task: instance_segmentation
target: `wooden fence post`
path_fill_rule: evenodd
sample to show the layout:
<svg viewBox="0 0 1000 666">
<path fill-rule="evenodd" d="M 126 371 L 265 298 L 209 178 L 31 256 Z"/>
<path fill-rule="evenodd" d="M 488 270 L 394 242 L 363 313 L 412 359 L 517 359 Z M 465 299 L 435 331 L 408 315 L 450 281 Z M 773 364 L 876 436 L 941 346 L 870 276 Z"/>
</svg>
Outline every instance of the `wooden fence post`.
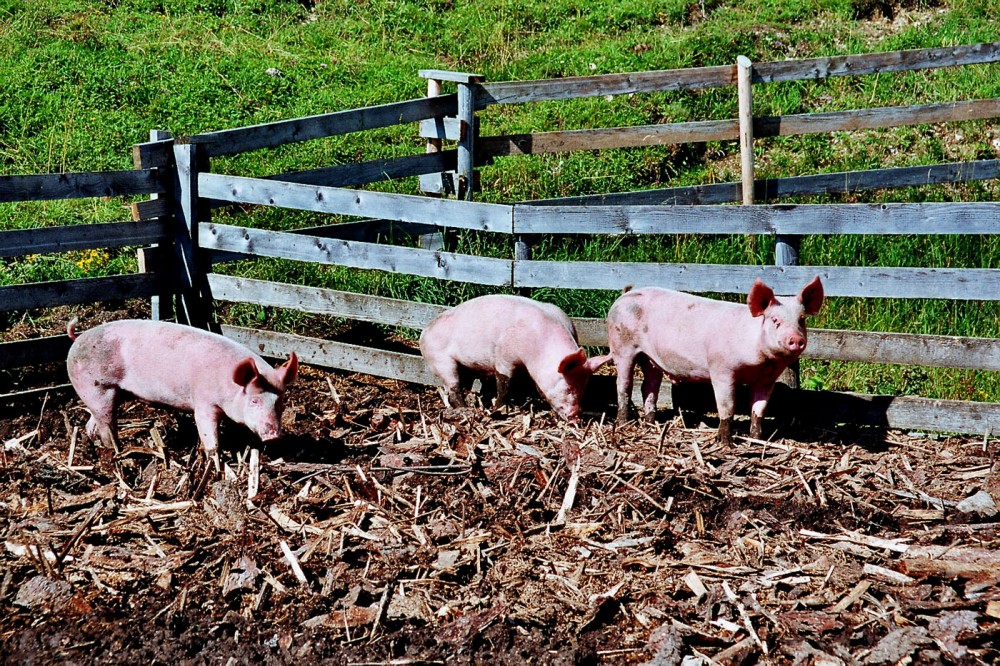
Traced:
<svg viewBox="0 0 1000 666">
<path fill-rule="evenodd" d="M 172 319 L 174 314 L 172 285 L 176 274 L 166 260 L 166 248 L 159 243 L 149 247 L 139 248 L 137 255 L 138 272 L 155 272 L 162 287 L 161 294 L 150 297 L 151 319 L 156 321 Z M 164 130 L 150 130 L 149 137 L 151 142 L 165 141 L 173 138 L 171 132 Z M 169 188 L 173 183 L 172 164 L 156 165 L 164 174 L 162 178 Z M 143 162 L 141 152 L 134 150 L 134 166 L 138 169 L 151 168 Z M 150 200 L 159 200 L 161 195 L 151 194 Z M 142 219 L 136 207 L 134 215 L 135 219 Z M 169 198 L 169 194 L 164 196 Z"/>
<path fill-rule="evenodd" d="M 475 84 L 482 82 L 484 77 L 476 74 L 465 74 L 462 80 L 458 80 L 458 104 L 457 117 L 459 121 L 459 133 L 457 163 L 457 199 L 472 200 L 475 187 L 475 166 L 474 162 L 476 137 L 478 130 L 475 117 L 476 91 Z"/>
<path fill-rule="evenodd" d="M 752 76 L 752 62 L 744 56 L 738 56 L 737 62 L 738 111 L 739 119 L 739 131 L 741 155 L 742 189 L 742 204 L 750 204 L 754 202 L 754 167 L 753 142 Z"/>
<path fill-rule="evenodd" d="M 441 250 L 445 249 L 445 240 L 443 232 L 438 231 L 434 233 L 420 235 L 418 239 L 421 248 L 431 250 Z M 427 78 L 427 97 L 431 98 L 440 96 L 442 89 L 442 80 L 433 78 Z M 426 144 L 426 153 L 430 154 L 440 152 L 442 148 L 442 138 L 428 137 Z M 444 192 L 442 187 L 442 192 L 437 193 L 431 192 L 425 193 L 425 196 L 436 197 L 444 197 Z"/>
<path fill-rule="evenodd" d="M 174 187 L 174 209 L 176 224 L 175 246 L 179 263 L 180 287 L 177 302 L 177 320 L 188 325 L 219 331 L 211 317 L 211 299 L 204 258 L 199 251 L 198 234 L 199 223 L 208 220 L 209 213 L 200 203 L 198 195 L 198 177 L 200 172 L 208 170 L 209 158 L 198 144 L 186 143 L 175 143 L 174 150 L 176 165 L 176 181 Z"/>
</svg>

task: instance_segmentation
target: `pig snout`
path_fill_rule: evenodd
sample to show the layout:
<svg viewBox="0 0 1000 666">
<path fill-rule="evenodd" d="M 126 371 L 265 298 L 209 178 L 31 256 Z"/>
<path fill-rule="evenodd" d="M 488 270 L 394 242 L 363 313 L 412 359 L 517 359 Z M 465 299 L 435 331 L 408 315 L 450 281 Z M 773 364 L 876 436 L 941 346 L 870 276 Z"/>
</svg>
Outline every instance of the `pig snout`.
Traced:
<svg viewBox="0 0 1000 666">
<path fill-rule="evenodd" d="M 798 334 L 791 334 L 786 341 L 786 348 L 793 353 L 801 353 L 806 347 L 806 337 Z"/>
<path fill-rule="evenodd" d="M 278 424 L 266 424 L 263 426 L 258 428 L 256 432 L 263 442 L 270 442 L 279 439 L 283 433 L 280 423 Z"/>
</svg>

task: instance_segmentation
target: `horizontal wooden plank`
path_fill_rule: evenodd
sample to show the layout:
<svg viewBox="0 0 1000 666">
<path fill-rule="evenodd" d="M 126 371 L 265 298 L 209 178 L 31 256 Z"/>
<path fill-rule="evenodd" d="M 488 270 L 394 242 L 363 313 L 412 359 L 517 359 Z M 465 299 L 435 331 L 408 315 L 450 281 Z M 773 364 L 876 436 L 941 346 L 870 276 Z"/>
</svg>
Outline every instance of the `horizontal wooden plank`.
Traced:
<svg viewBox="0 0 1000 666">
<path fill-rule="evenodd" d="M 423 69 L 418 71 L 418 77 L 441 81 L 449 81 L 459 83 L 475 83 L 484 81 L 484 76 L 479 74 L 454 71 L 434 69 Z"/>
<path fill-rule="evenodd" d="M 761 278 L 778 293 L 793 294 L 817 275 L 821 276 L 827 296 L 847 296 L 871 298 L 919 298 L 1000 301 L 1000 290 L 995 289 L 1000 280 L 1000 269 L 899 268 L 868 267 L 776 266 L 550 261 L 515 261 L 513 287 L 620 290 L 627 285 L 640 286 L 653 285 L 690 292 L 747 293 L 757 277 Z"/>
<path fill-rule="evenodd" d="M 0 343 L 0 369 L 6 369 L 60 362 L 65 362 L 67 354 L 72 342 L 67 335 L 54 336 Z"/>
<path fill-rule="evenodd" d="M 476 102 L 479 108 L 492 104 L 504 104 L 648 92 L 702 89 L 736 85 L 735 64 L 711 67 L 612 74 L 542 80 L 484 83 L 477 86 Z M 874 53 L 794 60 L 754 63 L 753 80 L 759 83 L 827 78 L 828 77 L 906 71 L 1000 61 L 1000 42 L 964 46 Z"/>
<path fill-rule="evenodd" d="M 578 150 L 605 149 L 731 140 L 738 138 L 739 125 L 737 119 L 701 121 L 626 127 L 572 130 L 478 137 L 476 144 L 477 161 L 485 163 L 498 156 L 563 152 Z"/>
<path fill-rule="evenodd" d="M 174 162 L 174 155 L 173 150 L 174 138 L 151 141 L 134 145 L 132 149 L 133 162 L 136 169 L 148 169 L 172 166 Z"/>
<path fill-rule="evenodd" d="M 522 154 L 538 154 L 579 150 L 606 149 L 714 141 L 738 140 L 739 136 L 738 119 L 609 128 L 572 130 L 480 137 L 476 143 L 477 161 L 487 163 L 495 157 Z M 1000 98 L 968 101 L 779 116 L 762 116 L 753 118 L 753 133 L 755 139 L 779 136 L 846 131 L 993 118 L 1000 116 Z"/>
<path fill-rule="evenodd" d="M 411 222 L 432 223 L 444 227 L 511 233 L 513 206 L 435 198 L 283 182 L 236 176 L 204 173 L 199 176 L 199 192 L 201 196 L 232 202 L 284 207 L 302 210 Z"/>
<path fill-rule="evenodd" d="M 553 79 L 483 83 L 476 86 L 476 105 L 479 109 L 492 104 L 506 104 L 660 91 L 691 90 L 735 85 L 735 65 L 720 66 L 573 77 Z"/>
<path fill-rule="evenodd" d="M 455 168 L 457 161 L 457 150 L 450 150 L 434 153 L 424 153 L 399 157 L 366 161 L 355 164 L 347 164 L 269 176 L 267 180 L 285 181 L 303 184 L 337 187 L 352 187 L 387 180 L 391 180 L 440 172 Z"/>
<path fill-rule="evenodd" d="M 145 298 L 160 294 L 160 276 L 154 273 L 146 273 L 94 278 L 88 278 L 0 287 L 0 311 L 28 310 L 37 308 L 138 298 Z"/>
<path fill-rule="evenodd" d="M 967 369 L 994 371 L 1000 370 L 1000 339 L 857 331 L 810 328 L 808 332 L 808 344 L 803 357 L 810 359 Z M 580 344 L 585 346 L 608 347 L 606 321 L 602 318 L 572 318 L 579 336 Z"/>
<path fill-rule="evenodd" d="M 516 205 L 514 211 L 514 234 L 702 234 L 863 235 L 934 234 L 1000 234 L 1000 203 L 923 203 L 919 204 L 781 204 L 742 206 L 696 205 L 664 206 L 542 206 Z"/>
<path fill-rule="evenodd" d="M 200 134 L 189 138 L 192 143 L 204 145 L 208 156 L 231 155 L 266 148 L 271 148 L 291 143 L 418 121 L 439 116 L 457 115 L 457 95 L 451 94 L 366 107 L 245 127 Z"/>
<path fill-rule="evenodd" d="M 754 138 L 858 130 L 995 118 L 1000 117 L 1000 98 L 892 107 L 873 108 L 834 112 L 799 114 L 754 118 Z"/>
<path fill-rule="evenodd" d="M 99 248 L 114 248 L 172 241 L 173 235 L 172 225 L 165 221 L 152 220 L 150 221 L 88 224 L 0 231 L 0 256 L 18 256 Z"/>
<path fill-rule="evenodd" d="M 222 326 L 222 332 L 226 337 L 257 351 L 262 355 L 273 358 L 285 358 L 294 351 L 301 362 L 313 365 L 401 380 L 407 382 L 428 385 L 439 385 L 439 380 L 427 367 L 422 357 L 418 355 L 376 349 L 322 339 L 228 326 Z"/>
<path fill-rule="evenodd" d="M 423 138 L 438 139 L 453 141 L 458 141 L 461 137 L 462 123 L 458 118 L 450 117 L 440 117 L 421 121 L 419 128 L 419 136 Z"/>
<path fill-rule="evenodd" d="M 388 298 L 363 294 L 214 274 L 209 274 L 208 278 L 213 298 L 220 301 L 251 303 L 271 307 L 287 308 L 314 314 L 347 318 L 373 323 L 422 329 L 436 316 L 450 308 L 442 306 Z"/>
<path fill-rule="evenodd" d="M 804 357 L 816 359 L 966 369 L 1000 371 L 1000 340 L 989 338 L 973 338 L 944 336 L 817 329 L 809 329 L 808 344 Z"/>
<path fill-rule="evenodd" d="M 125 196 L 159 193 L 165 192 L 160 173 L 154 169 L 119 171 L 21 175 L 0 176 L 0 203 L 23 201 L 55 200 L 79 198 Z"/>
<path fill-rule="evenodd" d="M 849 192 L 985 180 L 1000 178 L 1000 160 L 985 160 L 822 174 L 774 179 L 756 180 L 754 184 L 755 201 L 759 202 L 793 196 Z M 557 198 L 522 202 L 526 205 L 545 206 L 655 205 L 674 204 L 711 204 L 741 202 L 741 182 L 728 182 L 693 186 Z"/>
<path fill-rule="evenodd" d="M 297 234 L 215 224 L 201 224 L 199 234 L 200 247 L 211 250 L 218 250 L 354 268 L 378 270 L 497 286 L 509 286 L 511 278 L 511 261 L 500 259 L 411 248 L 333 239 Z"/>
<path fill-rule="evenodd" d="M 839 76 L 858 75 L 931 69 L 973 64 L 1000 62 L 1000 42 L 993 42 L 948 47 L 908 50 L 757 63 L 753 67 L 753 82 L 771 82 L 816 79 Z"/>
<path fill-rule="evenodd" d="M 130 208 L 132 212 L 133 221 L 148 220 L 165 217 L 171 214 L 173 209 L 173 203 L 169 198 L 160 198 L 144 200 L 130 204 Z"/>
</svg>

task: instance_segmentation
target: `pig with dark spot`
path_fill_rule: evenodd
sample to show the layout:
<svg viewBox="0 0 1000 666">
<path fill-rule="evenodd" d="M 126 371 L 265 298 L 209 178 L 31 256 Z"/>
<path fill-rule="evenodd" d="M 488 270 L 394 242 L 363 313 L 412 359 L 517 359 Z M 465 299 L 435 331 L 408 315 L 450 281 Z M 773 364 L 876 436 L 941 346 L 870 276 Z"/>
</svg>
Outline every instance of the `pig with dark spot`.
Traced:
<svg viewBox="0 0 1000 666">
<path fill-rule="evenodd" d="M 92 415 L 87 425 L 87 434 L 99 436 L 106 445 L 117 447 L 118 439 L 115 410 L 119 402 L 127 396 L 193 413 L 202 445 L 208 456 L 215 458 L 218 441 L 218 425 L 223 415 L 248 427 L 264 441 L 280 438 L 285 389 L 297 376 L 298 362 L 294 352 L 285 365 L 275 370 L 258 355 L 221 335 L 179 324 L 144 320 L 121 320 L 103 324 L 76 335 L 74 318 L 67 327 L 68 336 L 74 340 L 66 360 L 71 384 Z"/>
<path fill-rule="evenodd" d="M 511 377 L 519 368 L 526 370 L 542 395 L 562 418 L 572 421 L 579 417 L 581 398 L 593 372 L 610 360 L 610 356 L 587 358 L 586 351 L 579 346 L 575 328 L 563 311 L 556 306 L 513 295 L 488 295 L 469 300 L 434 318 L 423 332 L 420 339 L 421 352 L 430 369 L 442 380 L 450 402 L 455 406 L 464 404 L 459 385 L 459 368 L 463 367 L 478 373 L 495 376 L 497 384 L 496 406 L 503 404 Z"/>
<path fill-rule="evenodd" d="M 824 298 L 823 286 L 818 275 L 795 296 L 778 298 L 768 286 L 758 279 L 749 292 L 746 305 L 718 301 L 653 286 L 624 292 L 611 307 L 607 320 L 609 347 L 617 369 L 618 421 L 628 419 L 635 364 L 639 363 L 643 372 L 642 394 L 646 419 L 652 419 L 663 374 L 671 381 L 712 382 L 720 420 L 718 440 L 730 443 L 736 385 L 749 384 L 752 396 L 750 437 L 759 438 L 765 409 L 778 376 L 801 355 L 806 346 L 806 316 L 818 314 Z"/>
</svg>

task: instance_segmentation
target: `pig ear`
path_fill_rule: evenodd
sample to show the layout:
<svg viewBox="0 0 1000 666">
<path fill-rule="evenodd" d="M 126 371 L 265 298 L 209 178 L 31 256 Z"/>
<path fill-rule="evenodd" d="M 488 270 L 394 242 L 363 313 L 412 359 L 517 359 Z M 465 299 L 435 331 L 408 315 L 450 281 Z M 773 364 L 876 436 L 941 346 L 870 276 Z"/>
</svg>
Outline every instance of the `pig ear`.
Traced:
<svg viewBox="0 0 1000 666">
<path fill-rule="evenodd" d="M 287 362 L 278 368 L 276 370 L 281 389 L 283 389 L 297 378 L 298 362 L 296 354 L 292 352 Z"/>
<path fill-rule="evenodd" d="M 816 276 L 810 283 L 803 288 L 799 295 L 798 299 L 803 304 L 806 315 L 815 315 L 820 311 L 824 298 L 824 289 L 819 276 Z"/>
<path fill-rule="evenodd" d="M 233 381 L 238 385 L 245 387 L 258 377 L 258 372 L 253 358 L 248 357 L 238 364 L 235 369 L 233 375 Z"/>
<path fill-rule="evenodd" d="M 609 353 L 608 355 L 596 356 L 591 358 L 586 361 L 585 366 L 591 373 L 595 372 L 604 365 L 612 360 L 612 357 Z"/>
<path fill-rule="evenodd" d="M 767 307 L 771 304 L 774 299 L 774 291 L 758 278 L 755 281 L 748 295 L 748 306 L 753 317 L 762 316 Z"/>
<path fill-rule="evenodd" d="M 580 348 L 575 352 L 571 353 L 561 360 L 558 369 L 559 373 L 565 374 L 585 364 L 587 360 L 585 349 Z"/>
</svg>

